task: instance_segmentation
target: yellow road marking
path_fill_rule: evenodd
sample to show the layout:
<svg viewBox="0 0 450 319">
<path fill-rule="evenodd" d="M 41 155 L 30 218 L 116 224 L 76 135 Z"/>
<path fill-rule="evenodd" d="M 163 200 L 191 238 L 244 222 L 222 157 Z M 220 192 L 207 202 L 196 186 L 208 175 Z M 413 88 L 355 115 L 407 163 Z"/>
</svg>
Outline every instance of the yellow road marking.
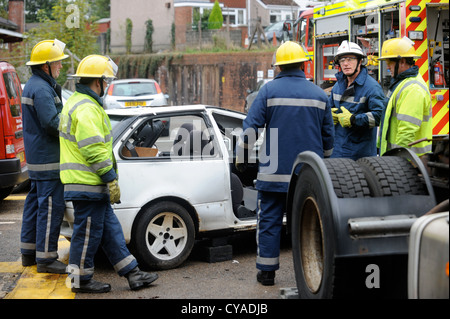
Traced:
<svg viewBox="0 0 450 319">
<path fill-rule="evenodd" d="M 26 267 L 12 292 L 7 295 L 4 299 L 74 299 L 75 295 L 66 285 L 66 281 L 67 275 L 53 274 L 37 273 L 36 266 L 29 266 L 31 267 Z"/>
<path fill-rule="evenodd" d="M 75 294 L 66 285 L 67 274 L 57 274 L 37 273 L 37 266 L 23 267 L 20 260 L 17 262 L 0 262 L 0 273 L 21 273 L 20 279 L 17 281 L 16 286 L 12 291 L 5 296 L 5 299 L 75 299 Z M 60 261 L 67 263 L 68 259 L 70 244 L 65 238 L 60 237 L 58 245 L 58 253 Z"/>
<path fill-rule="evenodd" d="M 26 195 L 16 195 L 12 194 L 10 195 L 4 199 L 5 201 L 12 200 L 24 200 L 26 199 Z"/>
<path fill-rule="evenodd" d="M 23 272 L 24 271 L 24 267 L 22 266 L 21 262 L 17 261 L 18 262 L 0 262 L 0 273 L 14 273 L 18 274 Z"/>
</svg>

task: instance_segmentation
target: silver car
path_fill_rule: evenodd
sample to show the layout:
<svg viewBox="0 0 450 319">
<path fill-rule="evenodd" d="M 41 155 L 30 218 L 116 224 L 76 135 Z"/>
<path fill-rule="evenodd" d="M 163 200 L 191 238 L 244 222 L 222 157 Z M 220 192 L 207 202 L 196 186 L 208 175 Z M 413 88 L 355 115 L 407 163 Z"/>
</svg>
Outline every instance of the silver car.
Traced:
<svg viewBox="0 0 450 319">
<path fill-rule="evenodd" d="M 168 105 L 168 101 L 169 95 L 162 93 L 160 86 L 155 80 L 149 79 L 123 79 L 114 81 L 108 86 L 104 96 L 104 109 L 111 109 L 137 107 L 160 106 L 164 106 Z"/>
<path fill-rule="evenodd" d="M 235 158 L 234 151 L 238 136 L 242 130 L 242 123 L 245 117 L 243 113 L 201 105 L 184 105 L 180 106 L 107 110 L 113 129 L 113 150 L 117 163 L 121 193 L 120 204 L 113 204 L 114 211 L 122 226 L 125 238 L 140 263 L 156 269 L 169 269 L 179 266 L 190 255 L 195 239 L 206 238 L 237 231 L 247 231 L 256 228 L 257 190 L 252 186 L 257 174 L 257 160 L 249 160 L 249 166 L 244 173 L 236 171 L 234 167 Z M 67 238 L 71 238 L 74 218 L 72 204 L 68 202 L 61 232 Z M 254 155 L 259 147 L 255 146 Z"/>
</svg>

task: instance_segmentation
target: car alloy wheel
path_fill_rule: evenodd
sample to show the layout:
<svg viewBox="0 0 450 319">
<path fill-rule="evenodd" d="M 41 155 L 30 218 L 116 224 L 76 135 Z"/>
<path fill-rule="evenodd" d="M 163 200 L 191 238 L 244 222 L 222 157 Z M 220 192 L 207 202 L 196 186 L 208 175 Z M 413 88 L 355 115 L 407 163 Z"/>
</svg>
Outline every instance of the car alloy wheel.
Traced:
<svg viewBox="0 0 450 319">
<path fill-rule="evenodd" d="M 194 224 L 191 217 L 185 208 L 176 203 L 170 202 L 161 202 L 149 207 L 138 220 L 132 242 L 136 252 L 138 259 L 149 267 L 159 269 L 170 269 L 178 266 L 187 259 L 194 245 L 195 231 Z"/>
<path fill-rule="evenodd" d="M 155 216 L 148 225 L 147 230 L 146 243 L 148 248 L 154 256 L 156 256 L 161 259 L 166 260 L 171 259 L 179 255 L 185 247 L 187 242 L 187 228 L 183 220 L 177 215 L 170 212 L 164 212 Z"/>
</svg>

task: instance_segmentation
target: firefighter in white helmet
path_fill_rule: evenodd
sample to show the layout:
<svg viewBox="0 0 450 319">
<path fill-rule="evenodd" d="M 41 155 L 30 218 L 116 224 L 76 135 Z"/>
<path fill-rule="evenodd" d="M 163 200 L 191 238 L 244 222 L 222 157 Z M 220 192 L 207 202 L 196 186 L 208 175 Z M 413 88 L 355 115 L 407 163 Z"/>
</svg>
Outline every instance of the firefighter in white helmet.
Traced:
<svg viewBox="0 0 450 319">
<path fill-rule="evenodd" d="M 377 155 L 376 142 L 376 128 L 379 124 L 384 107 L 385 96 L 381 87 L 368 73 L 368 69 L 364 65 L 366 57 L 360 46 L 355 43 L 347 41 L 343 41 L 339 47 L 334 62 L 340 66 L 340 70 L 336 75 L 337 81 L 332 90 L 329 99 L 335 126 L 335 140 L 334 149 L 332 157 L 342 157 L 351 158 L 355 160 L 362 157 Z"/>
</svg>

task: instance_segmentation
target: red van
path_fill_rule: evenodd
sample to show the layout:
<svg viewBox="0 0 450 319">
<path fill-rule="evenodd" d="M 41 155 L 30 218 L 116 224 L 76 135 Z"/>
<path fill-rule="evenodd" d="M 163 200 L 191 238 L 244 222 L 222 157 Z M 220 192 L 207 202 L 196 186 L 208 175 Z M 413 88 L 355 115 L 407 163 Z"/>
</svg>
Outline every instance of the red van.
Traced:
<svg viewBox="0 0 450 319">
<path fill-rule="evenodd" d="M 0 62 L 0 202 L 9 195 L 15 186 L 26 181 L 28 177 L 24 148 L 22 117 L 21 98 L 22 90 L 20 82 L 15 69 L 12 65 L 6 62 Z"/>
</svg>

